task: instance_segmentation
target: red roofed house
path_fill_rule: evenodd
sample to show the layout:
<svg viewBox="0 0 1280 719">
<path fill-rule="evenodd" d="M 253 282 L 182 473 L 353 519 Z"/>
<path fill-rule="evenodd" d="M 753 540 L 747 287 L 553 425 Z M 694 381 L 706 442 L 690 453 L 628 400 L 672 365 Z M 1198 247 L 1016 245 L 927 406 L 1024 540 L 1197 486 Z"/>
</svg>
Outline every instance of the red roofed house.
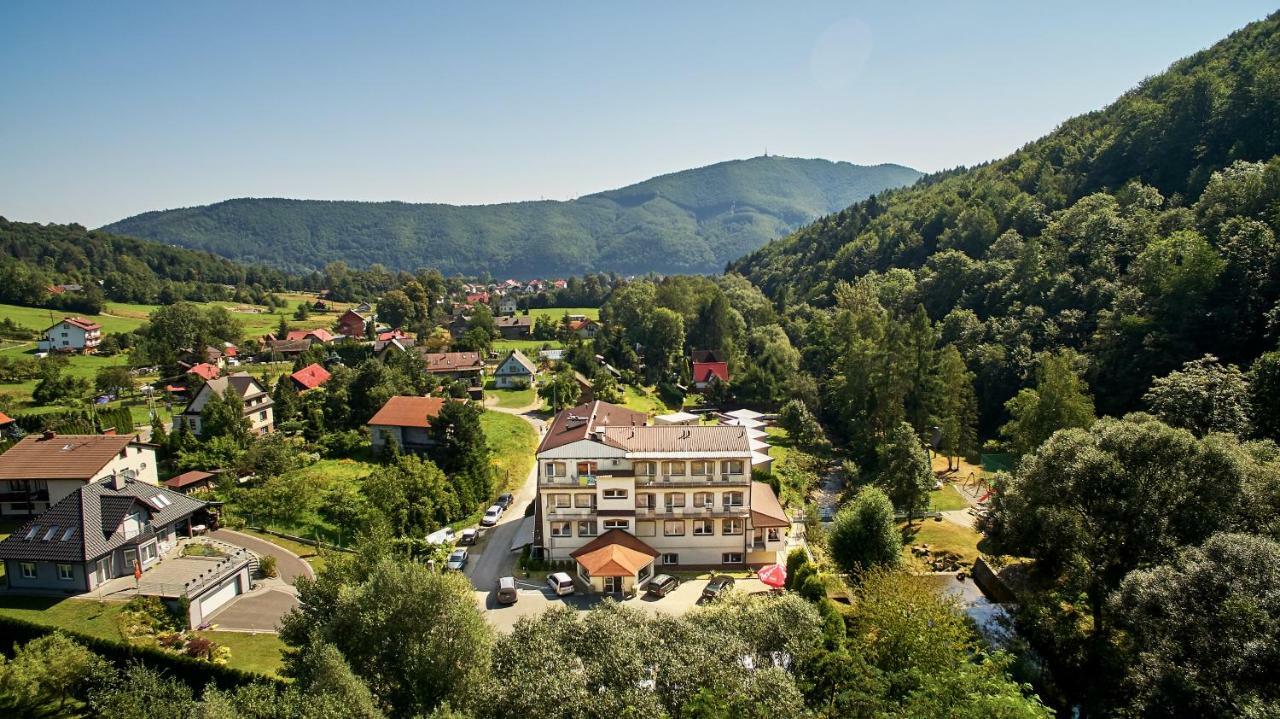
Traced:
<svg viewBox="0 0 1280 719">
<path fill-rule="evenodd" d="M 214 365 L 207 363 L 198 363 L 190 368 L 187 372 L 187 374 L 195 375 L 205 381 L 216 379 L 220 376 L 220 370 Z"/>
<path fill-rule="evenodd" d="M 407 452 L 419 452 L 434 444 L 428 433 L 431 418 L 437 416 L 446 399 L 437 397 L 393 396 L 383 406 L 367 423 L 370 431 L 372 449 L 376 452 L 382 451 L 393 440 L 401 450 Z"/>
<path fill-rule="evenodd" d="M 319 387 L 331 378 L 331 374 L 323 366 L 317 363 L 313 363 L 289 375 L 300 393 Z"/>
<path fill-rule="evenodd" d="M 67 317 L 45 330 L 44 335 L 37 345 L 38 351 L 79 352 L 93 352 L 101 341 L 101 325 L 81 317 Z"/>
<path fill-rule="evenodd" d="M 727 361 L 722 352 L 717 350 L 695 350 L 692 354 L 693 378 L 694 387 L 699 390 L 707 389 L 714 381 L 727 382 L 729 377 Z"/>
<path fill-rule="evenodd" d="M 163 485 L 168 489 L 185 494 L 201 493 L 211 490 L 216 482 L 218 475 L 210 472 L 191 470 L 164 481 Z"/>
<path fill-rule="evenodd" d="M 327 344 L 331 342 L 336 338 L 327 330 L 322 328 L 315 329 L 301 330 L 295 330 L 289 331 L 285 337 L 280 339 L 291 340 L 297 340 L 310 339 L 315 342 L 322 344 Z"/>
<path fill-rule="evenodd" d="M 476 304 L 488 304 L 489 300 L 489 293 L 485 291 L 480 292 L 470 293 L 466 295 L 465 300 L 467 304 L 475 305 Z"/>
<path fill-rule="evenodd" d="M 600 330 L 600 324 L 594 320 L 583 316 L 571 316 L 568 325 L 569 329 L 577 334 L 580 339 L 593 339 Z"/>
<path fill-rule="evenodd" d="M 339 333 L 348 337 L 357 338 L 363 338 L 372 319 L 352 309 L 349 309 L 337 319 L 336 324 Z"/>
</svg>

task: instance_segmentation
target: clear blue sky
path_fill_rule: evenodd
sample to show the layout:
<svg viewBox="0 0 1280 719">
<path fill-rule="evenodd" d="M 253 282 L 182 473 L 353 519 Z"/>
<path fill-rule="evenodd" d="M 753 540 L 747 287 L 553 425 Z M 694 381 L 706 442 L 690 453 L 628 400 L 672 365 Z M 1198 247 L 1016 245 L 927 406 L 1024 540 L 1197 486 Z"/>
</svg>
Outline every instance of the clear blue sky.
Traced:
<svg viewBox="0 0 1280 719">
<path fill-rule="evenodd" d="M 1034 2 L 706 2 L 577 3 L 59 2 L 9 0 L 0 5 L 0 214 L 14 220 L 77 222 L 93 227 L 142 211 L 252 196 L 484 203 L 537 198 L 567 199 L 668 172 L 763 152 L 865 163 L 895 162 L 930 171 L 998 157 L 1047 132 L 1068 116 L 1103 106 L 1136 82 L 1275 9 L 1264 2 L 1072 2 L 1047 11 Z"/>
</svg>

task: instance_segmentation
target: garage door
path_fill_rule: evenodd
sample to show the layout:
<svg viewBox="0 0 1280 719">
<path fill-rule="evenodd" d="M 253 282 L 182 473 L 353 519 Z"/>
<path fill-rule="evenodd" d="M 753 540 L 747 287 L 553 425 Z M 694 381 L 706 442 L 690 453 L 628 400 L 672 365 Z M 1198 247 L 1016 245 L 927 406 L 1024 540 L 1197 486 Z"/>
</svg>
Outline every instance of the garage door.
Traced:
<svg viewBox="0 0 1280 719">
<path fill-rule="evenodd" d="M 200 602 L 201 617 L 206 618 L 213 612 L 230 600 L 241 593 L 240 577 L 236 576 L 232 580 L 204 598 Z"/>
</svg>

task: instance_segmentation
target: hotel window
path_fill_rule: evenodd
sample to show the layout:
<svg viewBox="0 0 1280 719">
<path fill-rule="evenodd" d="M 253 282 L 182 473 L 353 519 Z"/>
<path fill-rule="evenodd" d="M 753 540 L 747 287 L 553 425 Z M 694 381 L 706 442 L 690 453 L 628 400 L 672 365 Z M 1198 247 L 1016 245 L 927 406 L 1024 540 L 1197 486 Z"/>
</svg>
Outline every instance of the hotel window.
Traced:
<svg viewBox="0 0 1280 719">
<path fill-rule="evenodd" d="M 264 422 L 267 418 L 267 412 L 268 411 L 264 410 L 259 413 L 259 420 Z"/>
<path fill-rule="evenodd" d="M 665 475 L 670 476 L 685 476 L 685 463 L 683 462 L 668 461 L 663 463 L 663 470 Z"/>
<path fill-rule="evenodd" d="M 638 493 L 636 496 L 636 508 L 641 509 L 652 509 L 655 507 L 654 494 L 650 493 Z"/>
<path fill-rule="evenodd" d="M 546 462 L 545 467 L 546 477 L 562 477 L 567 476 L 566 465 L 564 462 Z"/>
<path fill-rule="evenodd" d="M 574 506 L 578 508 L 595 508 L 596 503 L 594 494 L 574 494 Z"/>
<path fill-rule="evenodd" d="M 571 506 L 571 495 L 567 494 L 552 494 L 551 498 L 553 502 L 553 506 L 557 508 L 567 508 Z"/>
<path fill-rule="evenodd" d="M 740 507 L 743 505 L 744 495 L 742 492 L 724 492 L 722 498 L 722 505 L 727 508 L 732 507 Z"/>
<path fill-rule="evenodd" d="M 21 576 L 26 579 L 35 579 L 37 575 L 36 563 L 24 562 L 20 564 L 21 572 Z"/>
<path fill-rule="evenodd" d="M 628 496 L 628 489 L 618 489 L 604 489 L 601 496 L 605 499 L 626 499 Z"/>
<path fill-rule="evenodd" d="M 743 557 L 742 553 L 724 553 L 722 556 L 722 564 L 739 564 L 743 563 Z"/>
<path fill-rule="evenodd" d="M 711 520 L 694 520 L 693 533 L 696 536 L 710 536 L 714 535 L 714 522 Z"/>
<path fill-rule="evenodd" d="M 682 492 L 665 493 L 664 501 L 665 505 L 668 509 L 673 508 L 681 508 L 685 506 L 686 500 L 686 495 Z"/>
<path fill-rule="evenodd" d="M 64 581 L 70 581 L 74 579 L 74 574 L 72 565 L 68 564 L 57 564 L 58 578 Z"/>
<path fill-rule="evenodd" d="M 635 475 L 643 477 L 653 477 L 656 473 L 656 464 L 651 462 L 637 462 L 634 466 Z"/>
<path fill-rule="evenodd" d="M 740 460 L 728 460 L 723 463 L 723 473 L 727 475 L 739 475 L 743 474 L 743 462 Z"/>
<path fill-rule="evenodd" d="M 693 500 L 693 506 L 703 508 L 710 508 L 714 506 L 714 493 L 710 492 L 695 492 Z"/>
<path fill-rule="evenodd" d="M 635 534 L 639 537 L 651 537 L 656 536 L 656 521 L 637 521 Z"/>
<path fill-rule="evenodd" d="M 665 565 L 679 565 L 679 555 L 675 553 L 667 553 L 661 555 L 662 563 Z"/>
<path fill-rule="evenodd" d="M 743 532 L 743 521 L 740 519 L 733 518 L 735 519 L 726 519 L 722 520 L 722 534 L 726 536 L 733 535 L 741 535 Z"/>
<path fill-rule="evenodd" d="M 780 532 L 779 528 L 768 528 L 767 533 L 767 541 L 772 542 L 780 541 Z"/>
<path fill-rule="evenodd" d="M 700 477 L 709 476 L 714 474 L 715 463 L 708 461 L 695 461 L 691 463 L 691 472 L 692 476 Z"/>
<path fill-rule="evenodd" d="M 664 536 L 684 536 L 685 532 L 685 522 L 681 520 L 670 520 L 665 522 L 664 523 Z"/>
<path fill-rule="evenodd" d="M 552 537 L 567 537 L 571 536 L 571 531 L 572 523 L 565 521 L 550 522 L 550 533 Z"/>
<path fill-rule="evenodd" d="M 583 537 L 597 536 L 597 522 L 588 520 L 590 521 L 578 521 L 578 536 Z"/>
<path fill-rule="evenodd" d="M 629 526 L 629 520 L 625 519 L 607 519 L 602 523 L 605 530 L 614 529 L 621 529 L 626 530 Z"/>
</svg>

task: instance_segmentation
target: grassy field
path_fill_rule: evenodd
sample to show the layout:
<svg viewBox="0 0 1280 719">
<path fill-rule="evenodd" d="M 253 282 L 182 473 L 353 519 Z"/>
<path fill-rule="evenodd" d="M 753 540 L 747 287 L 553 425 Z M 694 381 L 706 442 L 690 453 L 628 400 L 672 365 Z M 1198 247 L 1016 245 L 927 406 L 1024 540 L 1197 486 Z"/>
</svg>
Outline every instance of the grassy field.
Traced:
<svg viewBox="0 0 1280 719">
<path fill-rule="evenodd" d="M 624 391 L 624 397 L 623 406 L 638 411 L 654 414 L 664 414 L 680 408 L 669 408 L 652 390 L 640 389 L 630 385 L 623 385 Z"/>
<path fill-rule="evenodd" d="M 498 407 L 511 409 L 522 408 L 537 402 L 537 391 L 532 387 L 521 389 L 499 389 L 494 386 L 494 382 L 490 380 L 485 387 L 486 394 L 495 398 Z"/>
<path fill-rule="evenodd" d="M 531 425 L 519 416 L 491 411 L 487 411 L 480 418 L 489 446 L 493 453 L 493 463 L 503 491 L 508 491 L 520 485 L 525 480 L 535 461 L 535 453 L 538 442 L 538 435 Z"/>
<path fill-rule="evenodd" d="M 949 484 L 945 484 L 941 489 L 930 492 L 929 501 L 931 510 L 936 511 L 950 511 L 967 509 L 970 505 L 960 494 L 954 487 Z"/>
<path fill-rule="evenodd" d="M 509 339 L 499 339 L 494 341 L 492 346 L 495 351 L 502 355 L 512 350 L 518 350 L 524 354 L 533 362 L 538 363 L 538 352 L 544 349 L 561 349 L 565 346 L 561 342 L 554 340 L 541 340 L 523 339 L 519 340 Z"/>
<path fill-rule="evenodd" d="M 570 315 L 582 315 L 594 320 L 599 320 L 599 308 L 583 307 L 576 308 L 548 308 L 530 309 L 529 314 L 534 322 L 539 315 L 547 315 L 558 321 L 561 320 L 566 313 Z"/>
<path fill-rule="evenodd" d="M 207 638 L 219 644 L 229 647 L 231 651 L 230 665 L 239 669 L 271 676 L 278 676 L 283 664 L 283 653 L 285 645 L 276 634 L 264 633 L 256 634 L 241 632 L 215 631 L 196 631 L 197 635 Z"/>
<path fill-rule="evenodd" d="M 946 520 L 938 521 L 928 519 L 923 521 L 917 521 L 909 530 L 905 522 L 900 524 L 904 546 L 904 556 L 910 560 L 914 559 L 910 554 L 910 545 L 927 544 L 933 553 L 952 553 L 960 557 L 963 562 L 971 566 L 980 554 L 978 544 L 982 537 L 978 532 Z"/>
</svg>

